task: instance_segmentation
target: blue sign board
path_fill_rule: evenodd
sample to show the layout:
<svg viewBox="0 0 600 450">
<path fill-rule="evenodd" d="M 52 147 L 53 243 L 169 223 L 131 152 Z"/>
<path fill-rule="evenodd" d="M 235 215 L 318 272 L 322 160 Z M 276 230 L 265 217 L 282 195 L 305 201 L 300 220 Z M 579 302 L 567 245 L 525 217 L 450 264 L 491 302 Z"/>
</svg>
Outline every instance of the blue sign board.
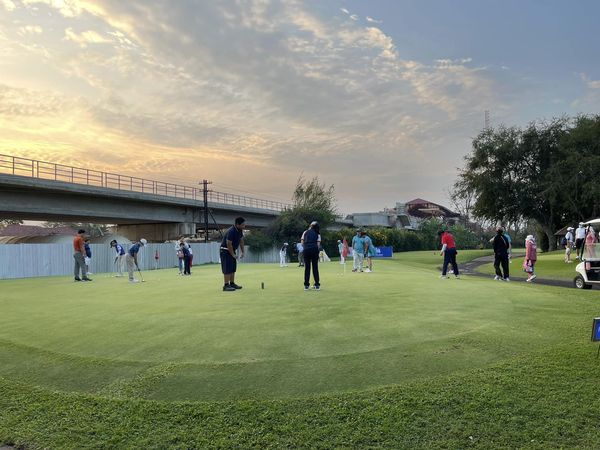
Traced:
<svg viewBox="0 0 600 450">
<path fill-rule="evenodd" d="M 600 341 L 600 317 L 593 319 L 592 338 L 592 342 Z"/>
<path fill-rule="evenodd" d="M 375 257 L 392 257 L 393 255 L 393 247 L 389 246 L 391 247 L 376 247 L 376 253 Z"/>
</svg>

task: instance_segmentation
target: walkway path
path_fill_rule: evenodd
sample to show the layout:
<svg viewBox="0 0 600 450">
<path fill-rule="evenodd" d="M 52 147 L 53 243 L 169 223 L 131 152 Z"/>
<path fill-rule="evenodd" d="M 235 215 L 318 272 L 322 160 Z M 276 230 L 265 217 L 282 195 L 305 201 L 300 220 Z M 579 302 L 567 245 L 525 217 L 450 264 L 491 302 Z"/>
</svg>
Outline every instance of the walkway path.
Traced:
<svg viewBox="0 0 600 450">
<path fill-rule="evenodd" d="M 484 264 L 493 263 L 494 259 L 494 255 L 490 255 L 476 259 L 460 265 L 459 268 L 461 272 L 467 275 L 489 278 L 491 278 L 490 275 L 477 272 L 477 269 Z M 537 277 L 532 283 L 538 284 L 562 287 L 573 288 L 573 282 L 568 280 L 544 279 Z M 511 282 L 525 282 L 525 278 L 510 278 Z M 512 271 L 517 270 L 521 270 L 521 267 L 511 264 L 510 269 Z M 516 254 L 512 257 L 520 257 L 524 254 Z"/>
</svg>

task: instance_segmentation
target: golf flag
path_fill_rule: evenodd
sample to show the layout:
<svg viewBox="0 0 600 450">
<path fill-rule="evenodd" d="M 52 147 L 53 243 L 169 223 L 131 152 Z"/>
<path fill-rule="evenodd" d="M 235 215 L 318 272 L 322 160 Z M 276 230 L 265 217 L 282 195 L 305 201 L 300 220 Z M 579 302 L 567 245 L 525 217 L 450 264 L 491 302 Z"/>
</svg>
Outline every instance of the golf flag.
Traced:
<svg viewBox="0 0 600 450">
<path fill-rule="evenodd" d="M 344 237 L 343 241 L 342 246 L 343 244 L 342 251 L 342 255 L 345 259 L 348 256 L 349 250 L 348 244 L 346 239 Z"/>
</svg>

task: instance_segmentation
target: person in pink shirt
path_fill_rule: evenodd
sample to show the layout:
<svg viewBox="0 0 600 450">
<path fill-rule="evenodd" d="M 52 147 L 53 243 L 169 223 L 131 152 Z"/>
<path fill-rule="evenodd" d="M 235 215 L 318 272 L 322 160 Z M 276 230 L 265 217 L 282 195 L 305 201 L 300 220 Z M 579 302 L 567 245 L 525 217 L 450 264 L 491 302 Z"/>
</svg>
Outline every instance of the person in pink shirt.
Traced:
<svg viewBox="0 0 600 450">
<path fill-rule="evenodd" d="M 595 258 L 596 256 L 595 245 L 594 245 L 597 241 L 595 230 L 592 226 L 589 226 L 586 232 L 585 239 L 585 244 L 584 248 L 585 254 L 586 259 Z"/>
<path fill-rule="evenodd" d="M 526 254 L 524 262 L 524 269 L 528 275 L 527 282 L 530 282 L 536 278 L 534 271 L 535 264 L 537 260 L 537 248 L 534 236 L 532 235 L 528 235 L 525 242 L 526 250 Z"/>
</svg>

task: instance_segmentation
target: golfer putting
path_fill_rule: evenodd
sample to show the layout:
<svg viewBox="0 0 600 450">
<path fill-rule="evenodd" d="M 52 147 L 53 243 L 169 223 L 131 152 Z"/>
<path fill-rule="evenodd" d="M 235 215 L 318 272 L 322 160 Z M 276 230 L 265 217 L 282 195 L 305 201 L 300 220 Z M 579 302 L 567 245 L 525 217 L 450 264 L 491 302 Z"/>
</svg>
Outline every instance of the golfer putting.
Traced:
<svg viewBox="0 0 600 450">
<path fill-rule="evenodd" d="M 226 233 L 222 241 L 220 249 L 220 256 L 222 271 L 224 279 L 223 291 L 234 291 L 243 288 L 235 283 L 235 273 L 237 269 L 237 249 L 240 248 L 240 258 L 244 258 L 244 240 L 243 231 L 245 227 L 245 219 L 242 217 L 237 217 L 233 226 Z"/>
<path fill-rule="evenodd" d="M 141 275 L 141 271 L 139 268 L 138 259 L 137 259 L 140 248 L 147 244 L 147 240 L 143 238 L 139 242 L 135 242 L 128 251 L 126 257 L 126 261 L 128 270 L 129 280 L 130 283 L 136 283 L 140 280 L 134 279 L 134 270 L 137 269 L 140 275 L 141 280 L 143 281 L 143 277 Z"/>
<path fill-rule="evenodd" d="M 319 259 L 319 253 L 321 246 L 321 239 L 319 225 L 315 220 L 310 225 L 309 229 L 304 232 L 301 239 L 301 242 L 304 248 L 304 259 L 305 263 L 304 280 L 304 290 L 307 291 L 310 287 L 310 280 L 311 266 L 313 275 L 314 283 L 313 288 L 316 290 L 320 290 L 320 278 L 318 265 Z"/>
</svg>

